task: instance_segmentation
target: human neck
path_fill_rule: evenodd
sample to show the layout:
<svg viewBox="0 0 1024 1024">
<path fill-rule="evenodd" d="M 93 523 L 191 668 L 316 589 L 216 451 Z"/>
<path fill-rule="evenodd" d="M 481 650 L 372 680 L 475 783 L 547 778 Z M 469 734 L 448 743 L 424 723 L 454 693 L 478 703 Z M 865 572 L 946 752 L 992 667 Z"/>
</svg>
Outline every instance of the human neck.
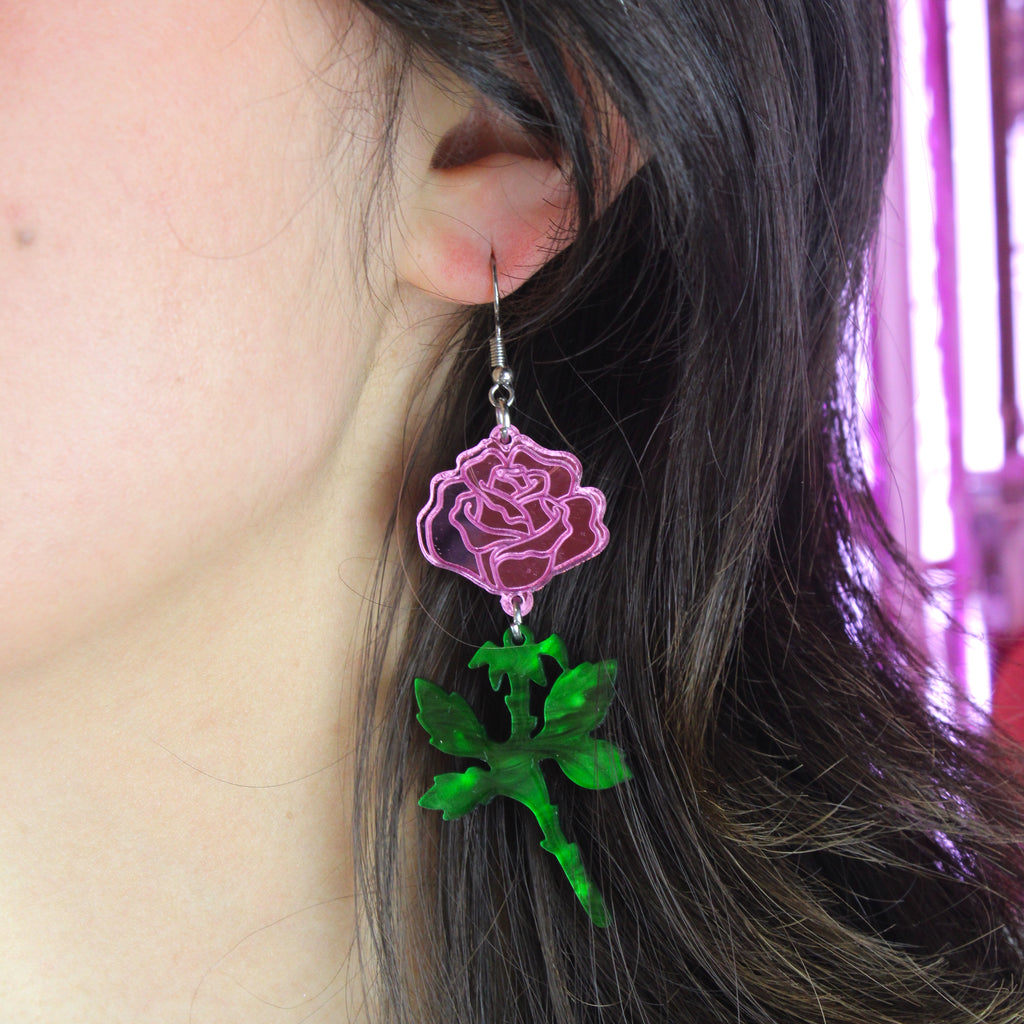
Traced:
<svg viewBox="0 0 1024 1024">
<path fill-rule="evenodd" d="M 174 581 L 140 611 L 3 681 L 0 687 L 0 770 L 8 781 L 0 821 L 0 946 L 0 1018 L 90 1024 L 114 1020 L 273 1023 L 296 1020 L 357 1020 L 362 998 L 351 951 L 354 935 L 349 833 L 351 685 L 357 676 L 360 599 L 372 568 L 371 539 L 355 518 L 343 532 L 319 517 L 315 511 L 253 532 L 196 577 Z"/>
</svg>

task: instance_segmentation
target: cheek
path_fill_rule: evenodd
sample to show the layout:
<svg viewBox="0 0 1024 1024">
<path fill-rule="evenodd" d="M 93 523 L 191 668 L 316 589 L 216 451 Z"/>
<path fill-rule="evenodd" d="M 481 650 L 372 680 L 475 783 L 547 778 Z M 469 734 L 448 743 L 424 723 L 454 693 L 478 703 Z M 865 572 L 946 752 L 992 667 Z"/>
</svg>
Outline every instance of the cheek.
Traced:
<svg viewBox="0 0 1024 1024">
<path fill-rule="evenodd" d="M 320 253 L 316 224 L 329 214 L 309 201 L 319 139 L 300 137 L 294 125 L 311 123 L 298 86 L 310 77 L 268 27 L 261 35 L 255 15 L 273 3 L 159 4 L 123 4 L 11 5 L 0 2 L 0 58 L 0 381 L 0 670 L 140 600 L 161 583 L 194 567 L 304 491 L 330 455 L 353 398 L 347 382 L 359 377 L 358 331 L 325 330 L 310 290 Z M 200 39 L 182 13 L 191 5 L 194 24 L 210 32 L 210 9 L 227 22 L 223 38 Z M 21 23 L 4 20 L 7 10 L 22 11 Z"/>
</svg>

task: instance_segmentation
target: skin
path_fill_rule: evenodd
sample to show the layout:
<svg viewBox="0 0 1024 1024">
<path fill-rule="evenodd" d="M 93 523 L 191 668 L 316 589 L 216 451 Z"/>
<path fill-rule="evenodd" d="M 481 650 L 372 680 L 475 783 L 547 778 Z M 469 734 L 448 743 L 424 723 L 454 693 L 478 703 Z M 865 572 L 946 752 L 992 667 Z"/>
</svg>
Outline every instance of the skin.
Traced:
<svg viewBox="0 0 1024 1024">
<path fill-rule="evenodd" d="M 385 521 L 395 501 L 406 421 L 448 318 L 489 297 L 492 247 L 507 291 L 549 256 L 569 202 L 558 171 L 503 131 L 476 140 L 468 164 L 431 170 L 431 154 L 450 131 L 474 132 L 473 99 L 414 80 L 399 136 L 393 203 L 364 276 L 359 233 L 380 120 L 372 89 L 373 28 L 347 7 L 332 26 L 315 0 L 73 0 L 53 5 L 0 0 L 0 726 L 0 772 L 7 782 L 0 818 L 0 1019 L 26 1022 L 271 1022 L 363 1019 L 364 985 L 351 951 L 354 932 L 349 836 L 351 734 L 364 603 Z"/>
</svg>

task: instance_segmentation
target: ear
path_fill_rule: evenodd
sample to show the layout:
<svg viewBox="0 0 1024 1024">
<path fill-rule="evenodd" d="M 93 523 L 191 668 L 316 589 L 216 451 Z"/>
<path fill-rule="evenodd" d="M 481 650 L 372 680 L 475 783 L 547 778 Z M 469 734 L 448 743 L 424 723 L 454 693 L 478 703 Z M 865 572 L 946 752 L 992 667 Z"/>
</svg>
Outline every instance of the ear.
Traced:
<svg viewBox="0 0 1024 1024">
<path fill-rule="evenodd" d="M 394 250 L 398 279 L 425 293 L 460 305 L 481 304 L 492 300 L 490 257 L 494 252 L 502 295 L 513 291 L 574 238 L 574 197 L 572 188 L 550 154 L 532 140 L 507 116 L 466 89 L 445 88 L 424 77 L 412 85 L 405 131 L 400 135 L 398 169 L 399 181 Z"/>
</svg>

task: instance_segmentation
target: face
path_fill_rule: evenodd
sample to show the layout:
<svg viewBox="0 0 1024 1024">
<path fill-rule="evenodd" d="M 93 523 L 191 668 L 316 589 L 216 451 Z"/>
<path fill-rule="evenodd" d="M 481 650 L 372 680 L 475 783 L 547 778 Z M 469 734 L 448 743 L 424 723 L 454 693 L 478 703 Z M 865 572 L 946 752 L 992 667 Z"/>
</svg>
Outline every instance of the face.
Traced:
<svg viewBox="0 0 1024 1024">
<path fill-rule="evenodd" d="M 58 5 L 0 0 L 0 670 L 10 669 L 91 628 L 231 542 L 239 530 L 299 498 L 329 458 L 350 407 L 366 343 L 348 251 L 345 217 L 358 198 L 344 191 L 367 155 L 338 139 L 373 136 L 356 112 L 370 107 L 330 86 L 320 71 L 348 85 L 357 80 L 369 45 L 365 30 L 354 24 L 340 45 L 314 0 L 66 0 Z"/>
</svg>

